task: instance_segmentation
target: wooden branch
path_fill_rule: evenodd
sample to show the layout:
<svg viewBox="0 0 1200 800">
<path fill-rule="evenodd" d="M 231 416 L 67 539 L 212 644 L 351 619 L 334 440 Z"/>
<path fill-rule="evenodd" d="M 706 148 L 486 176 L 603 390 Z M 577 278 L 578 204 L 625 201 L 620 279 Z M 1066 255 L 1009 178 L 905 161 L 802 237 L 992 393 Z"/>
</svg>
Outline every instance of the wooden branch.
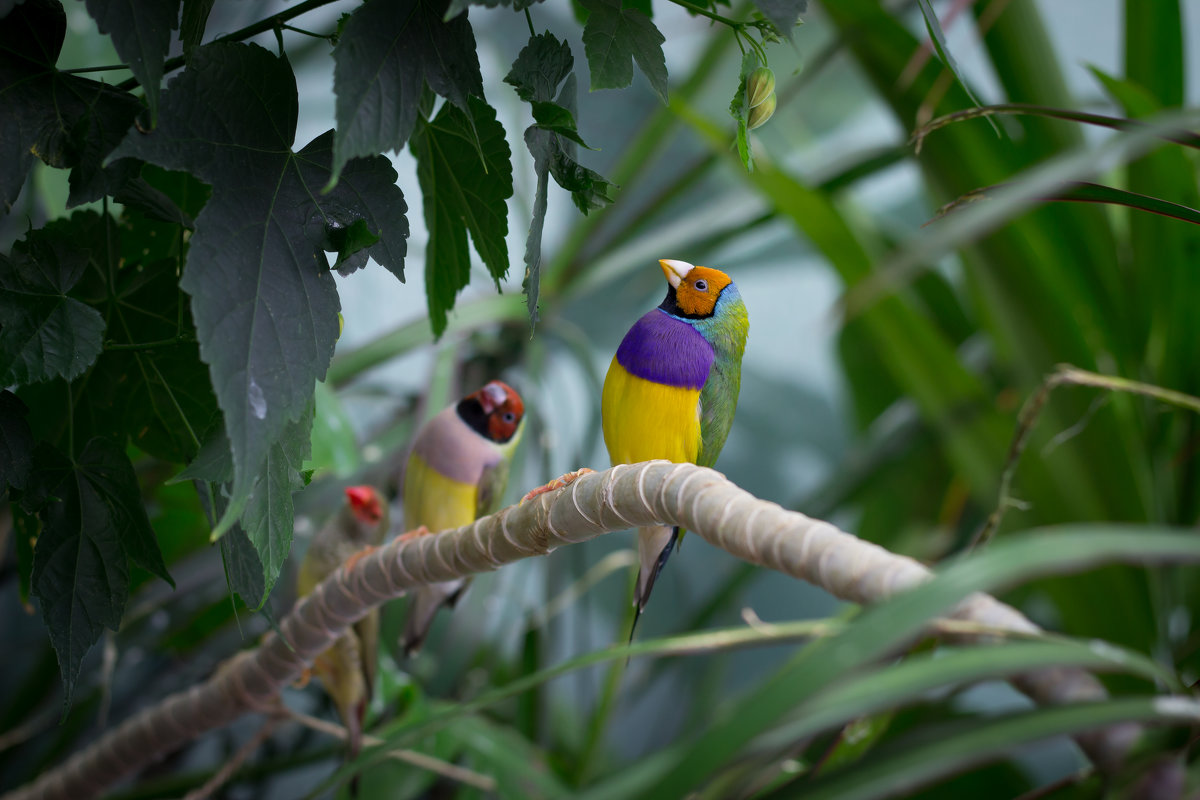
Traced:
<svg viewBox="0 0 1200 800">
<path fill-rule="evenodd" d="M 270 711 L 280 690 L 294 680 L 341 633 L 373 607 L 418 586 L 484 572 L 613 531 L 654 524 L 678 524 L 737 557 L 809 581 L 841 599 L 871 605 L 929 580 L 931 572 L 918 562 L 859 539 L 830 525 L 754 497 L 711 469 L 654 460 L 585 475 L 563 488 L 439 535 L 393 541 L 354 561 L 349 572 L 344 565 L 295 606 L 279 626 L 292 648 L 272 633 L 257 648 L 237 654 L 206 681 L 140 712 L 29 785 L 4 796 L 3 800 L 96 797 L 109 785 L 250 710 Z M 1079 669 L 1052 669 L 1016 676 L 1012 683 L 1039 704 L 1053 705 L 1106 698 L 1106 692 L 1095 678 Z M 1080 734 L 1076 740 L 1100 770 L 1115 771 L 1141 730 L 1136 724 L 1126 724 Z M 978 592 L 961 603 L 949 616 L 1000 629 L 1034 634 L 1040 629 L 1014 609 Z"/>
</svg>

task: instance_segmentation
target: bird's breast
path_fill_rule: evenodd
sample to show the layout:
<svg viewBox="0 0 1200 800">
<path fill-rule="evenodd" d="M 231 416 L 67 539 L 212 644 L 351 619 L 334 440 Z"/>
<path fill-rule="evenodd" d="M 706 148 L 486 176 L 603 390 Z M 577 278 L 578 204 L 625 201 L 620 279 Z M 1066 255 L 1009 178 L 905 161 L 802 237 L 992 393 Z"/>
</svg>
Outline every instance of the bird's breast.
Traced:
<svg viewBox="0 0 1200 800">
<path fill-rule="evenodd" d="M 701 443 L 699 407 L 700 389 L 686 386 L 674 386 L 643 378 L 631 373 L 614 358 L 605 380 L 602 401 L 602 417 L 604 438 L 613 464 L 632 463 L 653 459 L 664 459 L 676 462 L 695 462 Z"/>
<path fill-rule="evenodd" d="M 436 469 L 418 453 L 414 452 L 410 457 L 406 468 L 404 495 L 405 529 L 410 530 L 424 524 L 432 533 L 469 524 L 474 521 L 478 495 L 477 484 L 459 481 L 447 476 Z"/>
<path fill-rule="evenodd" d="M 656 308 L 638 320 L 625 336 L 616 352 L 616 361 L 631 375 L 661 385 L 698 390 L 702 388 L 707 379 L 714 360 L 713 347 L 693 326 Z"/>
</svg>

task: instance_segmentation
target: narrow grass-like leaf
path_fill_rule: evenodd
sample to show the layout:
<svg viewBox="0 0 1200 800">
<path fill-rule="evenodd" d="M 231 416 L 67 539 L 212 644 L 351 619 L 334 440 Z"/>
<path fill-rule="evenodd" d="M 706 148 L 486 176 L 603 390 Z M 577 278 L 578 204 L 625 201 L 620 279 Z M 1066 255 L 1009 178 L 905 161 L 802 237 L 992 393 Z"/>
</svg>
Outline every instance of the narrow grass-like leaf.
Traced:
<svg viewBox="0 0 1200 800">
<path fill-rule="evenodd" d="M 722 764 L 728 763 L 752 740 L 786 714 L 913 638 L 931 616 L 945 612 L 974 591 L 989 592 L 1043 575 L 1082 570 L 1113 561 L 1129 561 L 1137 563 L 1200 562 L 1200 539 L 1173 530 L 1146 526 L 1079 526 L 1033 531 L 1001 541 L 983 553 L 955 563 L 939 573 L 933 581 L 867 611 L 837 635 L 811 643 L 781 669 L 724 710 L 703 733 L 682 750 L 683 755 L 653 789 L 638 796 L 684 796 Z"/>
<path fill-rule="evenodd" d="M 1193 726 L 1200 722 L 1200 703 L 1189 697 L 1138 697 L 1042 709 L 944 726 L 932 740 L 895 748 L 886 748 L 842 771 L 805 785 L 803 796 L 808 800 L 864 800 L 907 794 L 935 779 L 997 757 L 1040 740 L 1126 722 L 1141 722 Z M 797 787 L 793 786 L 767 797 L 782 798 Z"/>
<path fill-rule="evenodd" d="M 945 66 L 953 75 L 976 106 L 980 105 L 977 99 L 962 75 L 956 62 L 950 52 L 942 29 L 936 13 L 933 9 L 930 0 L 917 0 L 917 4 L 922 14 L 932 43 L 939 58 Z"/>
<path fill-rule="evenodd" d="M 1124 206 L 1162 216 L 1200 225 L 1200 211 L 1190 207 L 1130 191 L 1088 182 L 1070 182 L 1040 198 L 1044 201 L 1053 201 L 1095 203 Z M 983 188 L 943 206 L 935 219 L 939 219 L 970 204 L 991 199 L 989 195 L 1009 184 L 999 184 Z"/>
<path fill-rule="evenodd" d="M 1122 162 L 1138 157 L 1155 146 L 1157 141 L 1200 125 L 1200 112 L 1165 113 L 1153 123 L 1117 134 L 1101 143 L 1065 154 L 1027 171 L 996 193 L 994 202 L 973 205 L 958 214 L 956 224 L 932 226 L 924 233 L 914 236 L 886 261 L 874 276 L 854 287 L 844 301 L 846 315 L 852 316 L 860 313 L 884 294 L 906 284 L 917 271 L 926 267 L 947 251 L 975 240 L 1038 203 L 1040 199 L 1068 184 L 1095 174 L 1101 164 L 1109 164 L 1113 159 Z"/>
</svg>

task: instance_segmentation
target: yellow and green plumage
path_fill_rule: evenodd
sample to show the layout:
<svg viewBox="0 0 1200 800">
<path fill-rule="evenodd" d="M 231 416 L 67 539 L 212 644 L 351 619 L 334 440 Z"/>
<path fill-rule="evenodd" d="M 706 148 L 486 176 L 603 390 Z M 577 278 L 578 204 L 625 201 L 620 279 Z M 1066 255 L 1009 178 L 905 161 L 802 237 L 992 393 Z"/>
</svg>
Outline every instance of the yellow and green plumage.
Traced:
<svg viewBox="0 0 1200 800">
<path fill-rule="evenodd" d="M 332 700 L 347 729 L 350 757 L 356 755 L 360 746 L 363 720 L 373 687 L 378 648 L 379 610 L 372 610 L 315 659 L 313 670 Z M 306 595 L 350 558 L 365 548 L 380 545 L 388 527 L 388 508 L 380 494 L 372 486 L 352 486 L 345 490 L 347 502 L 315 535 L 298 570 L 296 587 L 298 596 Z"/>
<path fill-rule="evenodd" d="M 442 411 L 423 426 L 414 443 L 405 472 L 403 495 L 406 536 L 422 535 L 460 527 L 498 509 L 507 484 L 510 462 L 523 430 L 524 406 L 519 393 L 501 381 L 493 381 Z M 423 586 L 413 594 L 403 644 L 406 655 L 416 651 L 422 644 L 438 610 L 445 605 L 453 607 L 469 584 L 469 578 Z"/>
<path fill-rule="evenodd" d="M 662 304 L 639 319 L 625 336 L 611 363 L 604 383 L 602 403 L 603 434 L 613 464 L 659 459 L 713 466 L 724 444 L 732 422 L 740 388 L 741 363 L 748 331 L 748 312 L 735 284 L 721 271 L 673 260 L 659 261 L 670 287 Z M 660 526 L 639 529 L 640 568 L 635 600 L 639 614 L 648 600 L 655 581 L 680 534 L 678 527 Z"/>
</svg>

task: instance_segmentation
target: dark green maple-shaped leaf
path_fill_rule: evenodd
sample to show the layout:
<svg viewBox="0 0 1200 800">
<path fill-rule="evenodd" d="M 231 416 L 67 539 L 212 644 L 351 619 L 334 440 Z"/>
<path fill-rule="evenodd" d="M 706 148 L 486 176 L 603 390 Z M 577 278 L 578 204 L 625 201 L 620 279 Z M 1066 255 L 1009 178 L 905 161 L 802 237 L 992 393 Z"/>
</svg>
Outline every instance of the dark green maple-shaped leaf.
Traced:
<svg viewBox="0 0 1200 800">
<path fill-rule="evenodd" d="M 468 96 L 483 97 L 483 87 L 473 31 L 465 15 L 446 21 L 447 0 L 373 0 L 358 7 L 344 26 L 334 51 L 337 134 L 335 148 L 333 180 L 337 180 L 345 163 L 356 156 L 372 155 L 387 150 L 399 151 L 413 134 L 424 84 L 468 113 Z"/>
<path fill-rule="evenodd" d="M 178 25 L 180 0 L 86 0 L 85 4 L 89 14 L 95 21 L 100 32 L 109 35 L 119 56 L 128 66 L 143 87 L 152 120 L 156 119 L 165 57 L 171 38 L 171 33 Z"/>
<path fill-rule="evenodd" d="M 474 96 L 470 101 L 470 116 L 447 102 L 433 120 L 421 123 L 409 143 L 415 156 L 429 238 L 426 253 L 426 281 L 431 327 L 436 337 L 445 329 L 447 311 L 453 307 L 457 293 L 469 283 L 470 259 L 467 242 L 468 231 L 476 249 L 497 284 L 508 273 L 506 201 L 513 193 L 511 153 L 494 109 Z M 478 150 L 474 145 L 473 131 L 478 134 Z"/>
<path fill-rule="evenodd" d="M 31 465 L 31 458 L 34 445 L 33 437 L 26 418 L 28 410 L 19 398 L 7 391 L 1 391 L 0 396 L 0 497 L 11 488 L 22 490 L 26 487 Z"/>
<path fill-rule="evenodd" d="M 343 275 L 347 275 L 365 265 L 368 256 L 367 249 L 378 242 L 380 237 L 371 231 L 364 220 L 359 219 L 347 227 L 334 229 L 330 234 L 331 251 L 338 253 L 334 267 Z"/>
<path fill-rule="evenodd" d="M 755 0 L 755 4 L 764 17 L 772 23 L 780 34 L 790 40 L 801 13 L 807 12 L 807 0 Z"/>
<path fill-rule="evenodd" d="M 294 510 L 292 494 L 304 488 L 306 483 L 301 476 L 300 468 L 310 451 L 310 440 L 313 418 L 312 402 L 299 420 L 291 424 L 280 439 L 270 448 L 263 473 L 251 492 L 240 525 L 254 549 L 260 562 L 263 587 L 254 608 L 270 593 L 285 563 L 291 547 L 294 527 Z M 243 594 L 243 598 L 249 606 L 251 598 Z"/>
<path fill-rule="evenodd" d="M 53 0 L 26 0 L 5 17 L 0 25 L 0 114 L 0 203 L 8 212 L 20 191 L 35 155 L 50 166 L 71 169 L 69 207 L 111 194 L 137 173 L 138 164 L 127 161 L 102 168 L 102 161 L 124 135 L 142 106 L 136 98 L 102 83 L 59 72 L 54 67 L 64 40 L 66 21 L 61 5 Z"/>
<path fill-rule="evenodd" d="M 186 169 L 212 186 L 212 196 L 197 217 L 180 285 L 189 295 L 202 356 L 208 364 L 232 449 L 235 475 L 229 509 L 215 532 L 221 534 L 241 511 L 272 446 L 309 405 L 315 380 L 325 375 L 338 334 L 339 301 L 324 251 L 332 231 L 363 219 L 380 240 L 367 251 L 378 262 L 401 277 L 408 230 L 404 199 L 389 161 L 380 156 L 350 162 L 334 192 L 320 194 L 330 178 L 332 132 L 323 134 L 298 153 L 291 152 L 297 119 L 296 82 L 288 62 L 255 45 L 214 42 L 195 51 L 185 71 L 169 83 L 161 101 L 159 126 L 150 134 L 131 133 L 112 157 L 134 156 L 170 169 Z"/>
<path fill-rule="evenodd" d="M 746 83 L 749 76 L 758 67 L 758 57 L 751 51 L 744 53 L 738 78 L 738 83 L 729 110 L 737 125 L 736 134 L 736 145 L 739 157 L 748 173 L 753 169 L 753 157 L 749 139 L 748 117 L 749 111 L 746 93 Z"/>
<path fill-rule="evenodd" d="M 182 43 L 185 56 L 189 57 L 196 48 L 201 44 L 209 15 L 216 0 L 183 0 L 183 10 L 180 25 L 180 39 Z"/>
<path fill-rule="evenodd" d="M 200 445 L 220 419 L 206 364 L 201 359 L 185 295 L 179 290 L 175 270 L 176 260 L 166 259 L 143 264 L 130 262 L 117 273 L 110 313 L 110 334 L 116 345 L 156 342 L 164 343 L 150 348 L 111 349 L 103 355 L 96 368 L 121 388 L 113 413 L 139 448 L 164 460 L 183 464 L 195 458 Z"/>
<path fill-rule="evenodd" d="M 266 598 L 262 564 L 256 551 L 240 525 L 234 525 L 219 543 L 227 584 L 232 592 L 238 594 L 248 608 L 258 608 Z M 223 471 L 232 476 L 232 465 L 227 441 L 220 432 L 202 447 L 201 457 L 184 472 L 195 473 L 191 478 L 210 526 L 224 515 L 228 502 L 220 492 L 219 483 L 230 478 L 211 477 Z M 182 473 L 170 482 L 176 482 L 186 479 Z M 206 459 L 206 451 L 210 461 L 206 464 L 200 464 L 201 459 Z M 214 463 L 223 457 L 224 465 Z"/>
<path fill-rule="evenodd" d="M 77 219 L 57 221 L 31 233 L 13 246 L 11 258 L 0 255 L 0 386 L 41 382 L 60 377 L 71 380 L 83 373 L 100 353 L 105 326 L 103 318 L 95 309 L 68 294 L 81 278 L 88 264 L 89 252 L 72 234 L 79 226 Z"/>
<path fill-rule="evenodd" d="M 106 439 L 91 439 L 75 463 L 44 443 L 35 450 L 31 487 L 24 500 L 27 507 L 36 506 L 43 526 L 34 550 L 32 592 L 41 605 L 43 618 L 57 655 L 66 691 L 65 706 L 69 706 L 70 698 L 82 659 L 104 628 L 118 629 L 128 593 L 130 560 L 174 585 L 164 566 L 158 545 L 141 501 L 139 488 L 130 462 L 120 447 Z"/>
<path fill-rule="evenodd" d="M 280 440 L 272 445 L 262 474 L 253 487 L 241 519 L 220 541 L 231 589 L 239 594 L 249 607 L 258 609 L 269 594 L 277 580 L 290 550 L 294 526 L 294 509 L 292 494 L 305 486 L 300 467 L 309 454 L 315 402 L 310 404 L 300 419 L 288 426 Z M 218 428 L 205 442 L 195 460 L 171 481 L 194 480 L 206 505 L 209 488 L 213 491 L 218 516 L 223 515 L 228 502 L 222 492 L 232 478 L 232 461 L 228 440 Z"/>
<path fill-rule="evenodd" d="M 548 203 L 548 176 L 552 174 L 560 185 L 569 192 L 583 214 L 610 202 L 610 184 L 601 176 L 575 162 L 575 143 L 586 146 L 578 133 L 574 122 L 576 82 L 572 71 L 573 57 L 567 42 L 558 40 L 550 33 L 534 35 L 518 56 L 504 81 L 516 87 L 518 95 L 529 103 L 536 123 L 525 131 L 526 144 L 534 158 L 537 184 L 525 252 L 526 273 L 524 283 L 531 325 L 535 325 L 538 319 L 537 305 L 539 297 L 542 235 Z M 556 100 L 555 94 L 561 82 L 563 87 Z"/>
<path fill-rule="evenodd" d="M 220 541 L 221 552 L 229 588 L 241 597 L 246 606 L 253 609 L 260 607 L 267 597 L 263 566 L 258 554 L 241 525 L 236 525 Z"/>
<path fill-rule="evenodd" d="M 620 0 L 580 0 L 589 15 L 582 36 L 590 71 L 592 89 L 625 88 L 633 82 L 633 61 L 637 63 L 662 101 L 667 102 L 668 76 L 661 44 L 666 40 L 649 17 L 640 10 L 623 7 Z"/>
</svg>

